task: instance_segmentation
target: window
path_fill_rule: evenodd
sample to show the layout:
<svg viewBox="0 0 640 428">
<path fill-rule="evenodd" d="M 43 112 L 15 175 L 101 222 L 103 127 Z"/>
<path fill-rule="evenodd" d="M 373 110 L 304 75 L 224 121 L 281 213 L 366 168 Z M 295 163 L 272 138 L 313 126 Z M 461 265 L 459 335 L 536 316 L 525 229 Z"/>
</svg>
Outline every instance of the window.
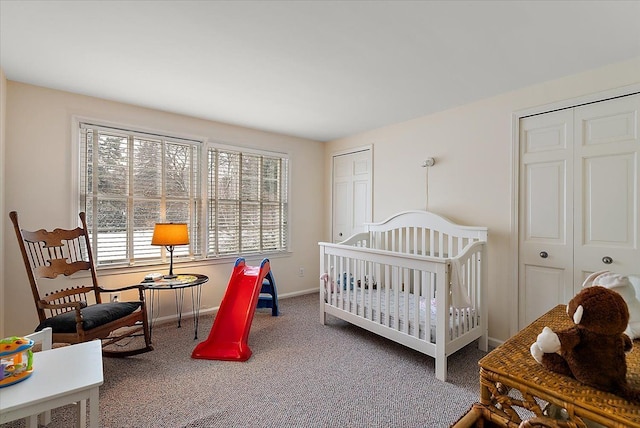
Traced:
<svg viewBox="0 0 640 428">
<path fill-rule="evenodd" d="M 214 258 L 285 251 L 288 245 L 288 159 L 280 154 L 226 149 L 208 146 L 204 142 L 137 132 L 85 123 L 80 123 L 80 209 L 86 211 L 95 261 L 98 266 L 107 266 L 158 263 L 165 255 L 164 248 L 150 245 L 155 222 L 183 222 L 189 225 L 190 245 L 175 247 L 174 260 Z"/>
<path fill-rule="evenodd" d="M 286 158 L 210 148 L 208 154 L 208 211 L 209 215 L 208 256 L 256 253 L 261 253 L 286 249 L 288 240 L 287 225 L 288 202 L 287 198 L 288 162 Z"/>
</svg>

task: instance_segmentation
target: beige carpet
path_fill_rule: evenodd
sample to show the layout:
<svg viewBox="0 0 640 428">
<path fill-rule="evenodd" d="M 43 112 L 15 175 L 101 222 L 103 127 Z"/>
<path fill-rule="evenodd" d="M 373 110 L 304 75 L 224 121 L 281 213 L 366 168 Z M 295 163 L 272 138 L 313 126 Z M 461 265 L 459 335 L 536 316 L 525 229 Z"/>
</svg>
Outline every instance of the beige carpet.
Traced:
<svg viewBox="0 0 640 428">
<path fill-rule="evenodd" d="M 281 316 L 272 317 L 270 309 L 259 309 L 255 316 L 249 340 L 253 355 L 247 362 L 229 362 L 191 359 L 190 354 L 197 342 L 193 340 L 193 324 L 191 319 L 183 320 L 182 328 L 177 329 L 175 324 L 156 326 L 153 331 L 154 352 L 124 359 L 103 358 L 105 383 L 100 390 L 100 419 L 102 427 L 184 427 L 193 428 L 234 427 L 447 427 L 458 419 L 478 398 L 479 389 L 477 361 L 484 355 L 473 343 L 449 358 L 448 383 L 435 380 L 433 359 L 331 317 L 324 327 L 319 320 L 318 294 L 280 300 Z M 51 428 L 67 428 L 74 424 L 72 407 L 68 406 L 53 411 Z M 207 338 L 213 319 L 211 315 L 200 319 L 199 340 Z M 0 425 L 4 428 L 23 427 L 23 421 Z M 73 368 L 62 368 L 72 375 Z"/>
</svg>

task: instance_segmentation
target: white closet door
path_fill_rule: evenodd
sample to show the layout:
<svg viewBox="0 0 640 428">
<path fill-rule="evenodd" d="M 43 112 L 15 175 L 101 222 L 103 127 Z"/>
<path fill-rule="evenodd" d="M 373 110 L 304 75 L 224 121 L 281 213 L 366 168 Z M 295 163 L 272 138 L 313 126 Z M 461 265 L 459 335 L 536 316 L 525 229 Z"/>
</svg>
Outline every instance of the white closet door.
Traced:
<svg viewBox="0 0 640 428">
<path fill-rule="evenodd" d="M 519 193 L 520 197 L 519 276 L 519 327 L 523 328 L 551 308 L 568 300 L 573 292 L 573 257 L 572 198 L 573 156 L 572 151 L 573 129 L 573 113 L 571 109 L 520 119 L 520 164 Z"/>
<path fill-rule="evenodd" d="M 340 242 L 354 234 L 364 231 L 364 224 L 372 221 L 372 214 L 371 159 L 371 150 L 366 150 L 353 153 L 333 156 L 333 201 L 332 238 L 334 242 Z"/>
<path fill-rule="evenodd" d="M 640 94 L 579 107 L 575 109 L 574 127 L 575 133 L 575 181 L 582 190 L 575 193 L 575 263 L 576 293 L 587 274 L 604 269 L 622 273 L 640 273 L 640 251 L 638 247 L 640 236 L 639 202 L 640 174 L 638 167 L 640 152 Z"/>
<path fill-rule="evenodd" d="M 640 95 L 638 94 L 520 119 L 519 234 L 519 328 L 523 328 L 557 304 L 566 303 L 578 292 L 586 276 L 592 272 L 605 269 L 621 273 L 640 273 L 640 167 Z"/>
</svg>

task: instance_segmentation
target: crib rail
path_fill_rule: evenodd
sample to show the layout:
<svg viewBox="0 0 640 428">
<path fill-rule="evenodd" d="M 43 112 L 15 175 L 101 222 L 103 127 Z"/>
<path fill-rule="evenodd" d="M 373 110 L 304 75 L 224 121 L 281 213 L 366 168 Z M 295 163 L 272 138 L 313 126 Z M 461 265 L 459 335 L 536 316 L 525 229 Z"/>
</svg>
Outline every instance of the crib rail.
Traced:
<svg viewBox="0 0 640 428">
<path fill-rule="evenodd" d="M 364 232 L 353 235 L 345 240 L 338 244 L 359 247 L 363 247 L 368 248 L 372 246 L 370 244 L 371 240 L 370 233 Z"/>
</svg>

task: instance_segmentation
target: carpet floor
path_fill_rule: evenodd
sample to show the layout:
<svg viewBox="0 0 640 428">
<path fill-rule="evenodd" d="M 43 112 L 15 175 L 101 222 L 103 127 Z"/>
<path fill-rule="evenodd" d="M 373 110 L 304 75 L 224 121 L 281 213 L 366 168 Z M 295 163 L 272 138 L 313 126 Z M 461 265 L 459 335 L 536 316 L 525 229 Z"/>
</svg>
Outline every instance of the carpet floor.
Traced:
<svg viewBox="0 0 640 428">
<path fill-rule="evenodd" d="M 434 359 L 329 316 L 325 326 L 320 323 L 317 293 L 280 300 L 281 316 L 271 317 L 271 309 L 259 309 L 254 318 L 249 339 L 253 355 L 246 363 L 191 359 L 190 355 L 195 345 L 192 320 L 184 318 L 180 330 L 173 322 L 153 328 L 154 351 L 125 359 L 104 358 L 104 383 L 100 390 L 100 423 L 105 428 L 182 427 L 186 428 L 245 427 L 448 427 L 470 408 L 479 395 L 478 360 L 486 354 L 478 350 L 475 342 L 449 357 L 447 383 L 434 378 Z M 75 425 L 72 405 L 53 410 L 51 428 L 65 428 Z M 200 318 L 199 341 L 207 339 L 215 314 Z M 24 427 L 24 420 L 0 425 L 4 428 Z M 63 368 L 73 374 L 73 367 Z"/>
</svg>

